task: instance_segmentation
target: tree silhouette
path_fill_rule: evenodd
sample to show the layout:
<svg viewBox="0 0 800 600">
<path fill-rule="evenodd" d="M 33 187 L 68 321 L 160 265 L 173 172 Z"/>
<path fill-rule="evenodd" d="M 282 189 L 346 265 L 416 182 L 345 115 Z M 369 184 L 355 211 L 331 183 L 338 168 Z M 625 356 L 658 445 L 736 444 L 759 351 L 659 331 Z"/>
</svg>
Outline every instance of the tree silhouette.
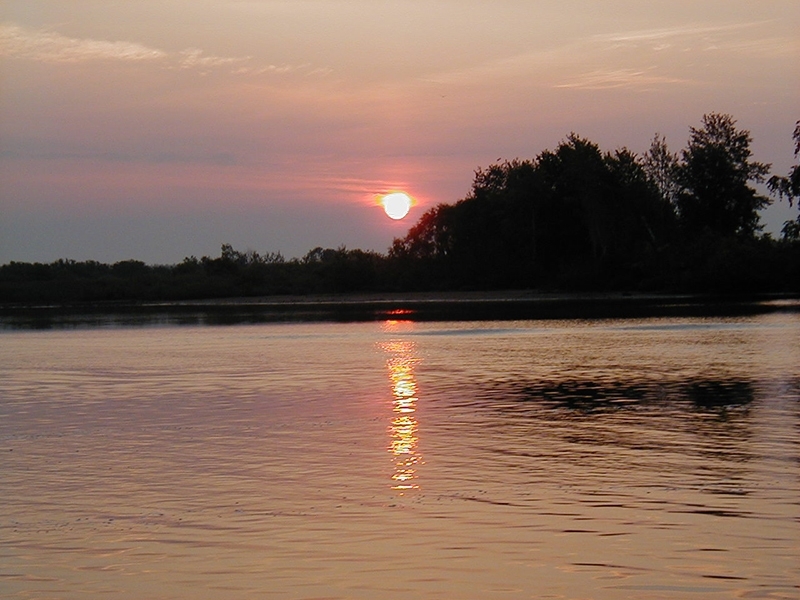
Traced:
<svg viewBox="0 0 800 600">
<path fill-rule="evenodd" d="M 683 152 L 677 175 L 682 188 L 677 197 L 677 208 L 682 225 L 689 234 L 709 230 L 725 236 L 734 235 L 752 237 L 760 229 L 758 210 L 771 204 L 770 198 L 758 194 L 749 184 L 763 182 L 769 170 L 769 165 L 752 161 L 750 146 L 752 140 L 749 131 L 735 129 L 736 121 L 729 115 L 712 113 L 704 116 L 702 129 L 692 127 L 688 146 Z"/>
<path fill-rule="evenodd" d="M 781 242 L 757 233 L 760 228 L 758 210 L 770 202 L 750 186 L 764 180 L 768 166 L 751 160 L 750 132 L 738 130 L 730 115 L 704 115 L 702 128 L 691 128 L 691 139 L 679 157 L 670 152 L 663 137 L 656 134 L 648 151 L 641 157 L 624 148 L 605 153 L 591 141 L 572 133 L 553 150 L 545 150 L 532 159 L 506 161 L 477 169 L 468 195 L 452 204 L 440 204 L 426 211 L 402 238 L 395 239 L 387 253 L 315 247 L 301 258 L 286 259 L 279 253 L 236 250 L 231 244 L 222 244 L 219 257 L 188 257 L 175 266 L 150 266 L 134 259 L 107 265 L 94 261 L 58 260 L 49 264 L 12 263 L 0 266 L 0 304 L 174 300 L 348 292 L 476 289 L 623 290 L 734 293 L 772 291 L 800 292 L 800 218 L 786 223 Z M 771 192 L 792 202 L 800 196 L 800 166 L 795 164 L 786 177 L 773 176 L 768 183 Z M 800 121 L 794 130 L 795 156 L 800 156 Z"/>
<path fill-rule="evenodd" d="M 440 205 L 426 212 L 404 238 L 395 240 L 389 256 L 407 266 L 412 261 L 424 261 L 428 273 L 437 272 L 438 281 L 458 287 L 481 288 L 526 287 L 564 283 L 571 286 L 588 287 L 599 285 L 609 276 L 624 279 L 632 257 L 636 257 L 637 269 L 642 270 L 641 262 L 663 244 L 669 232 L 672 213 L 671 206 L 660 198 L 636 155 L 625 149 L 604 155 L 597 145 L 572 133 L 555 151 L 543 151 L 536 159 L 507 161 L 476 171 L 470 194 L 453 205 Z"/>
<path fill-rule="evenodd" d="M 791 169 L 787 177 L 775 176 L 771 177 L 768 183 L 770 190 L 781 198 L 786 197 L 792 206 L 793 199 L 800 197 L 800 165 L 796 164 Z M 798 208 L 799 214 L 795 221 L 785 221 L 782 231 L 784 238 L 788 240 L 800 240 L 800 203 L 798 203 Z M 795 143 L 794 155 L 796 159 L 800 156 L 800 121 L 797 121 L 793 135 Z"/>
<path fill-rule="evenodd" d="M 671 204 L 675 204 L 680 188 L 677 177 L 679 163 L 677 155 L 669 151 L 666 140 L 663 136 L 656 134 L 653 139 L 650 147 L 643 157 L 642 162 L 643 169 L 663 200 Z"/>
</svg>

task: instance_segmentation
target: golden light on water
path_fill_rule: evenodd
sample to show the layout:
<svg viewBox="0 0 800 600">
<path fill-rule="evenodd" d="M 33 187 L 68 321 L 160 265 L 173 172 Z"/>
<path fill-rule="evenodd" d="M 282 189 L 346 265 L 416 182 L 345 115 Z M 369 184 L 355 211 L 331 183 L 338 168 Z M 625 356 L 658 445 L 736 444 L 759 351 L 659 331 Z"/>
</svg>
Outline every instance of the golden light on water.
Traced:
<svg viewBox="0 0 800 600">
<path fill-rule="evenodd" d="M 417 392 L 417 384 L 414 374 L 414 368 L 418 361 L 416 353 L 416 344 L 411 340 L 393 339 L 381 345 L 384 352 L 389 355 L 386 362 L 390 377 L 392 393 L 392 409 L 393 415 L 389 429 L 391 438 L 389 449 L 394 459 L 394 472 L 392 476 L 392 488 L 401 492 L 418 488 L 417 477 L 417 467 L 422 461 L 418 448 L 418 424 L 416 413 L 418 399 Z M 384 325 L 384 331 L 395 332 L 409 322 L 387 321 Z"/>
</svg>

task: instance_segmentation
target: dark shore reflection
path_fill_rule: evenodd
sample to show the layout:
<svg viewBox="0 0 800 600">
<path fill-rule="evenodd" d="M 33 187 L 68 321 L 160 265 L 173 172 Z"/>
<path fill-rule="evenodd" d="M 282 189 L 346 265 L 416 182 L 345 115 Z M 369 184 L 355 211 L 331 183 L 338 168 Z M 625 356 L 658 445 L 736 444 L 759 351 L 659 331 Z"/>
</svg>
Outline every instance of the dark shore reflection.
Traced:
<svg viewBox="0 0 800 600">
<path fill-rule="evenodd" d="M 538 294 L 517 292 L 399 294 L 322 296 L 298 296 L 142 303 L 113 302 L 66 305 L 0 305 L 0 330 L 41 330 L 128 327 L 234 325 L 293 322 L 380 322 L 399 316 L 417 322 L 454 321 L 605 319 L 664 317 L 750 316 L 779 313 L 800 313 L 800 299 L 783 299 L 661 295 L 593 294 Z"/>
<path fill-rule="evenodd" d="M 643 381 L 620 381 L 597 379 L 588 380 L 568 379 L 560 381 L 504 382 L 487 386 L 481 395 L 486 399 L 499 398 L 510 399 L 513 403 L 501 402 L 500 406 L 507 408 L 527 405 L 531 407 L 568 409 L 577 413 L 597 413 L 624 408 L 659 407 L 668 412 L 680 406 L 682 410 L 721 412 L 734 409 L 746 409 L 755 399 L 754 385 L 749 381 L 738 380 L 694 379 L 682 381 L 659 382 Z"/>
<path fill-rule="evenodd" d="M 530 423 L 547 424 L 548 428 L 568 442 L 600 447 L 613 447 L 621 449 L 663 451 L 662 434 L 684 436 L 681 443 L 673 446 L 671 452 L 699 458 L 718 459 L 738 466 L 753 459 L 750 443 L 753 438 L 753 409 L 757 399 L 756 388 L 752 382 L 745 380 L 694 379 L 666 381 L 616 381 L 600 379 L 591 380 L 569 379 L 561 381 L 505 382 L 486 386 L 478 395 L 479 399 L 472 408 L 477 411 L 482 407 L 514 420 L 521 418 Z M 628 427 L 638 432 L 634 437 L 627 433 Z"/>
<path fill-rule="evenodd" d="M 414 367 L 419 361 L 416 351 L 416 343 L 395 335 L 413 328 L 413 323 L 406 321 L 388 320 L 381 325 L 384 331 L 394 336 L 390 340 L 381 343 L 381 348 L 387 355 L 386 363 L 390 379 L 393 399 L 392 404 L 393 415 L 389 429 L 391 437 L 389 449 L 394 458 L 395 468 L 392 477 L 392 488 L 401 492 L 419 487 L 417 469 L 422 460 L 418 450 L 418 423 L 416 415 L 417 405 L 417 384 L 414 374 Z"/>
</svg>

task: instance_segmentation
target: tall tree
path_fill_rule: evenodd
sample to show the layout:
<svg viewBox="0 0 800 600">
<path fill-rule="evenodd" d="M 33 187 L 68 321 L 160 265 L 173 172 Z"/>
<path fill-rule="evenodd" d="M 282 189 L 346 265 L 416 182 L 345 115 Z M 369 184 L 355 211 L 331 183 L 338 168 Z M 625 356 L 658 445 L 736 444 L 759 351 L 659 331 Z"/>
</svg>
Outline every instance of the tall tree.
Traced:
<svg viewBox="0 0 800 600">
<path fill-rule="evenodd" d="M 553 151 L 546 150 L 538 156 L 537 166 L 547 192 L 542 211 L 542 242 L 562 260 L 572 260 L 579 257 L 599 259 L 606 255 L 613 240 L 613 219 L 608 200 L 610 194 L 611 178 L 606 161 L 597 145 L 572 133 Z"/>
<path fill-rule="evenodd" d="M 737 236 L 752 237 L 760 228 L 758 210 L 769 205 L 772 200 L 756 192 L 749 184 L 763 182 L 770 166 L 766 164 L 752 161 L 750 146 L 752 139 L 749 131 L 736 129 L 736 122 L 729 114 L 704 114 L 701 128 L 692 127 L 688 146 L 683 152 L 677 175 L 682 188 L 677 197 L 677 206 L 680 220 L 686 231 L 692 233 L 710 230 L 725 236 Z"/>
<path fill-rule="evenodd" d="M 674 187 L 667 176 L 672 169 L 665 170 L 661 184 L 656 183 L 647 169 L 648 155 L 641 157 L 623 148 L 607 155 L 605 159 L 613 179 L 613 202 L 615 223 L 614 244 L 618 253 L 623 253 L 628 256 L 663 247 L 670 239 L 675 216 L 669 188 Z M 665 143 L 663 147 L 666 154 L 662 159 L 669 156 Z M 663 165 L 668 167 L 669 162 L 665 161 Z"/>
</svg>

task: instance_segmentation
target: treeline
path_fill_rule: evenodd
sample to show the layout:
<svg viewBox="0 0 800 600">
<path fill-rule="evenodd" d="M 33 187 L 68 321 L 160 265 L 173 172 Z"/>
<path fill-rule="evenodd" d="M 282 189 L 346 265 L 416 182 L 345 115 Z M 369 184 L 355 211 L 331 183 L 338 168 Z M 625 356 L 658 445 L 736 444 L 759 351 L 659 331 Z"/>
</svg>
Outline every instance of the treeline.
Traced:
<svg viewBox="0 0 800 600">
<path fill-rule="evenodd" d="M 286 260 L 280 253 L 241 252 L 225 243 L 219 257 L 186 258 L 178 265 L 153 267 L 135 259 L 108 265 L 93 261 L 59 260 L 49 264 L 12 262 L 0 267 L 0 302 L 164 301 L 249 296 L 384 291 L 526 289 L 581 291 L 632 291 L 721 293 L 800 292 L 800 216 L 784 225 L 780 240 L 762 233 L 758 212 L 774 199 L 759 193 L 753 185 L 765 183 L 773 195 L 792 202 L 800 196 L 800 170 L 796 164 L 786 176 L 769 176 L 769 166 L 752 160 L 750 132 L 737 129 L 730 115 L 706 114 L 700 128 L 691 128 L 688 145 L 679 153 L 672 153 L 659 135 L 642 157 L 624 149 L 604 153 L 596 144 L 572 134 L 554 150 L 547 150 L 532 159 L 507 161 L 477 171 L 469 195 L 454 204 L 441 204 L 427 211 L 402 239 L 396 239 L 386 254 L 359 250 L 315 248 L 299 259 Z M 794 132 L 796 155 L 800 154 L 800 121 Z"/>
<path fill-rule="evenodd" d="M 395 240 L 388 256 L 403 262 L 404 286 L 442 286 L 450 288 L 553 288 L 575 290 L 618 290 L 716 292 L 798 291 L 799 285 L 800 216 L 784 225 L 781 240 L 762 234 L 758 211 L 772 203 L 772 198 L 759 193 L 752 185 L 765 183 L 775 194 L 792 200 L 798 196 L 798 166 L 786 177 L 768 176 L 770 166 L 751 160 L 750 133 L 736 128 L 730 115 L 706 114 L 701 128 L 692 128 L 689 143 L 679 154 L 671 153 L 664 139 L 657 135 L 647 153 L 640 157 L 626 149 L 603 153 L 596 144 L 572 134 L 553 151 L 547 150 L 531 160 L 513 160 L 477 171 L 469 196 L 452 205 L 441 204 L 427 211 L 403 239 Z M 800 154 L 800 123 L 794 133 Z"/>
<path fill-rule="evenodd" d="M 110 265 L 92 261 L 59 260 L 49 264 L 12 262 L 0 267 L 0 302 L 10 303 L 35 302 L 165 301 L 275 295 L 299 295 L 364 291 L 388 289 L 388 258 L 380 253 L 358 250 L 314 248 L 301 259 L 286 260 L 280 253 L 260 254 L 254 251 L 241 252 L 224 243 L 219 257 L 188 257 L 176 265 L 149 265 L 137 260 L 122 261 Z"/>
</svg>

